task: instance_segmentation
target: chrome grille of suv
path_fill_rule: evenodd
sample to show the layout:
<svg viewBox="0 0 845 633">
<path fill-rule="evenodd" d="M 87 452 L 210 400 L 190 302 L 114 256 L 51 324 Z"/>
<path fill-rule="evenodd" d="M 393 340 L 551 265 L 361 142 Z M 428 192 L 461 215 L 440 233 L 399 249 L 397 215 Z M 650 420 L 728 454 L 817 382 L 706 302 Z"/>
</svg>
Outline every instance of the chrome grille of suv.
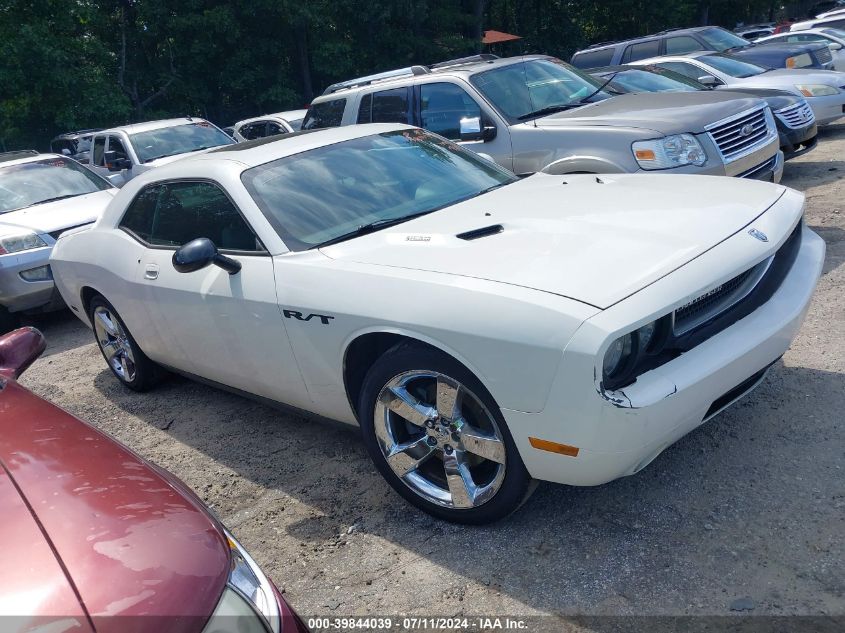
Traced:
<svg viewBox="0 0 845 633">
<path fill-rule="evenodd" d="M 673 315 L 673 332 L 677 336 L 696 328 L 740 301 L 753 290 L 765 274 L 771 264 L 774 257 L 772 256 L 728 281 L 676 309 Z"/>
<path fill-rule="evenodd" d="M 807 126 L 813 123 L 815 119 L 814 113 L 809 103 L 804 100 L 792 106 L 780 110 L 775 113 L 778 118 L 783 124 L 792 129 L 795 129 Z"/>
<path fill-rule="evenodd" d="M 724 162 L 729 163 L 746 155 L 767 143 L 775 134 L 774 126 L 768 115 L 768 106 L 744 112 L 733 117 L 709 125 L 705 129 L 722 154 Z"/>
<path fill-rule="evenodd" d="M 820 64 L 825 65 L 832 61 L 832 53 L 828 45 L 815 51 L 816 56 Z"/>
</svg>

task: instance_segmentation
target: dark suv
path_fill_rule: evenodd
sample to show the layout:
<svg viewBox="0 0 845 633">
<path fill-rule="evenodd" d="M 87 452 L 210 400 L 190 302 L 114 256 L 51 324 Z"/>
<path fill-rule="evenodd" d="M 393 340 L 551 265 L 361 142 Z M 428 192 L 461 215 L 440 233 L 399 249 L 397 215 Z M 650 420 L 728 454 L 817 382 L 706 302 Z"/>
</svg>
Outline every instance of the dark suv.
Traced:
<svg viewBox="0 0 845 633">
<path fill-rule="evenodd" d="M 753 44 L 733 33 L 719 27 L 710 26 L 662 31 L 654 35 L 624 41 L 600 43 L 574 54 L 571 62 L 574 66 L 585 69 L 619 65 L 662 55 L 679 55 L 699 51 L 728 52 L 746 61 L 772 68 L 808 68 L 833 69 L 833 61 L 831 51 L 826 45 L 819 43 L 793 44 Z"/>
</svg>

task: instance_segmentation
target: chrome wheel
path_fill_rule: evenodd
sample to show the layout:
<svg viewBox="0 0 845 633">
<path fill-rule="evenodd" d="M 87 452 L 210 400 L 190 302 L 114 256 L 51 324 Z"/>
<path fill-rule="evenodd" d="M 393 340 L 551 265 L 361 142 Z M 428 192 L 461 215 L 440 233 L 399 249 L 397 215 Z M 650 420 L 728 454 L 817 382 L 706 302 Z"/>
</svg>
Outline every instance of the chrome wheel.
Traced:
<svg viewBox="0 0 845 633">
<path fill-rule="evenodd" d="M 444 374 L 428 371 L 410 371 L 395 376 L 380 390 L 374 412 L 374 427 L 379 446 L 388 465 L 404 484 L 424 499 L 445 507 L 463 509 L 478 507 L 493 498 L 501 486 L 505 476 L 506 448 L 503 437 L 494 417 L 474 393 L 456 380 Z"/>
<path fill-rule="evenodd" d="M 125 382 L 132 382 L 136 376 L 136 362 L 128 336 L 120 320 L 107 307 L 100 305 L 95 308 L 93 312 L 94 328 L 97 342 L 106 360 L 111 368 L 118 377 Z"/>
</svg>

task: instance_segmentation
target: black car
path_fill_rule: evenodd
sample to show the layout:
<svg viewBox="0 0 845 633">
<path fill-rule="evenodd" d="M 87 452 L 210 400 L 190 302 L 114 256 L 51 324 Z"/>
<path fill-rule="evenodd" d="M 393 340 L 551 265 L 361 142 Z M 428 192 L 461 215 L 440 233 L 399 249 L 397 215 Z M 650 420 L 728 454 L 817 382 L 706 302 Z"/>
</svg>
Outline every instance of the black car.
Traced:
<svg viewBox="0 0 845 633">
<path fill-rule="evenodd" d="M 805 99 L 785 91 L 768 89 L 726 87 L 720 89 L 737 94 L 738 98 L 750 95 L 764 99 L 772 109 L 778 129 L 781 149 L 784 153 L 786 159 L 794 158 L 812 150 L 817 145 L 817 127 L 812 109 Z M 649 92 L 669 92 L 708 91 L 714 89 L 684 75 L 654 65 L 634 66 L 621 65 L 590 70 L 591 74 L 608 83 L 605 89 L 619 94 Z"/>
<path fill-rule="evenodd" d="M 827 46 L 816 42 L 797 44 L 754 44 L 720 27 L 710 26 L 662 31 L 657 34 L 624 41 L 601 43 L 575 53 L 571 61 L 574 66 L 584 69 L 612 66 L 664 55 L 679 55 L 699 51 L 728 52 L 741 59 L 771 68 L 809 68 L 832 69 L 833 65 L 832 54 Z"/>
<path fill-rule="evenodd" d="M 51 152 L 64 155 L 74 159 L 80 162 L 87 163 L 89 156 L 93 134 L 102 130 L 97 128 L 95 129 L 86 129 L 62 134 L 51 140 L 50 146 Z"/>
</svg>

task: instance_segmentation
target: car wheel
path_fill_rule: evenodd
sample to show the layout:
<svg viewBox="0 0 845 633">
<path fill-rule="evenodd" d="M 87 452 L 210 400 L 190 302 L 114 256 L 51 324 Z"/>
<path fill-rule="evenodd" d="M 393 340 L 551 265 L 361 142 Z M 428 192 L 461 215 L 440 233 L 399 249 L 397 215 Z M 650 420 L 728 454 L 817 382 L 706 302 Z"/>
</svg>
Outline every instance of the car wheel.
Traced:
<svg viewBox="0 0 845 633">
<path fill-rule="evenodd" d="M 395 490 L 415 506 L 436 517 L 457 523 L 480 524 L 495 521 L 513 512 L 527 499 L 533 489 L 532 481 L 521 459 L 499 408 L 479 380 L 461 364 L 437 350 L 412 344 L 400 344 L 385 353 L 368 372 L 361 391 L 358 411 L 366 447 L 377 468 Z"/>
<path fill-rule="evenodd" d="M 0 306 L 0 334 L 4 334 L 14 329 L 18 326 L 18 319 L 16 315 L 9 312 L 7 308 Z"/>
<path fill-rule="evenodd" d="M 143 353 L 116 311 L 102 296 L 97 296 L 91 302 L 89 308 L 89 316 L 92 323 L 97 344 L 111 371 L 126 386 L 138 392 L 149 390 L 155 384 L 160 376 L 160 368 Z"/>
</svg>

